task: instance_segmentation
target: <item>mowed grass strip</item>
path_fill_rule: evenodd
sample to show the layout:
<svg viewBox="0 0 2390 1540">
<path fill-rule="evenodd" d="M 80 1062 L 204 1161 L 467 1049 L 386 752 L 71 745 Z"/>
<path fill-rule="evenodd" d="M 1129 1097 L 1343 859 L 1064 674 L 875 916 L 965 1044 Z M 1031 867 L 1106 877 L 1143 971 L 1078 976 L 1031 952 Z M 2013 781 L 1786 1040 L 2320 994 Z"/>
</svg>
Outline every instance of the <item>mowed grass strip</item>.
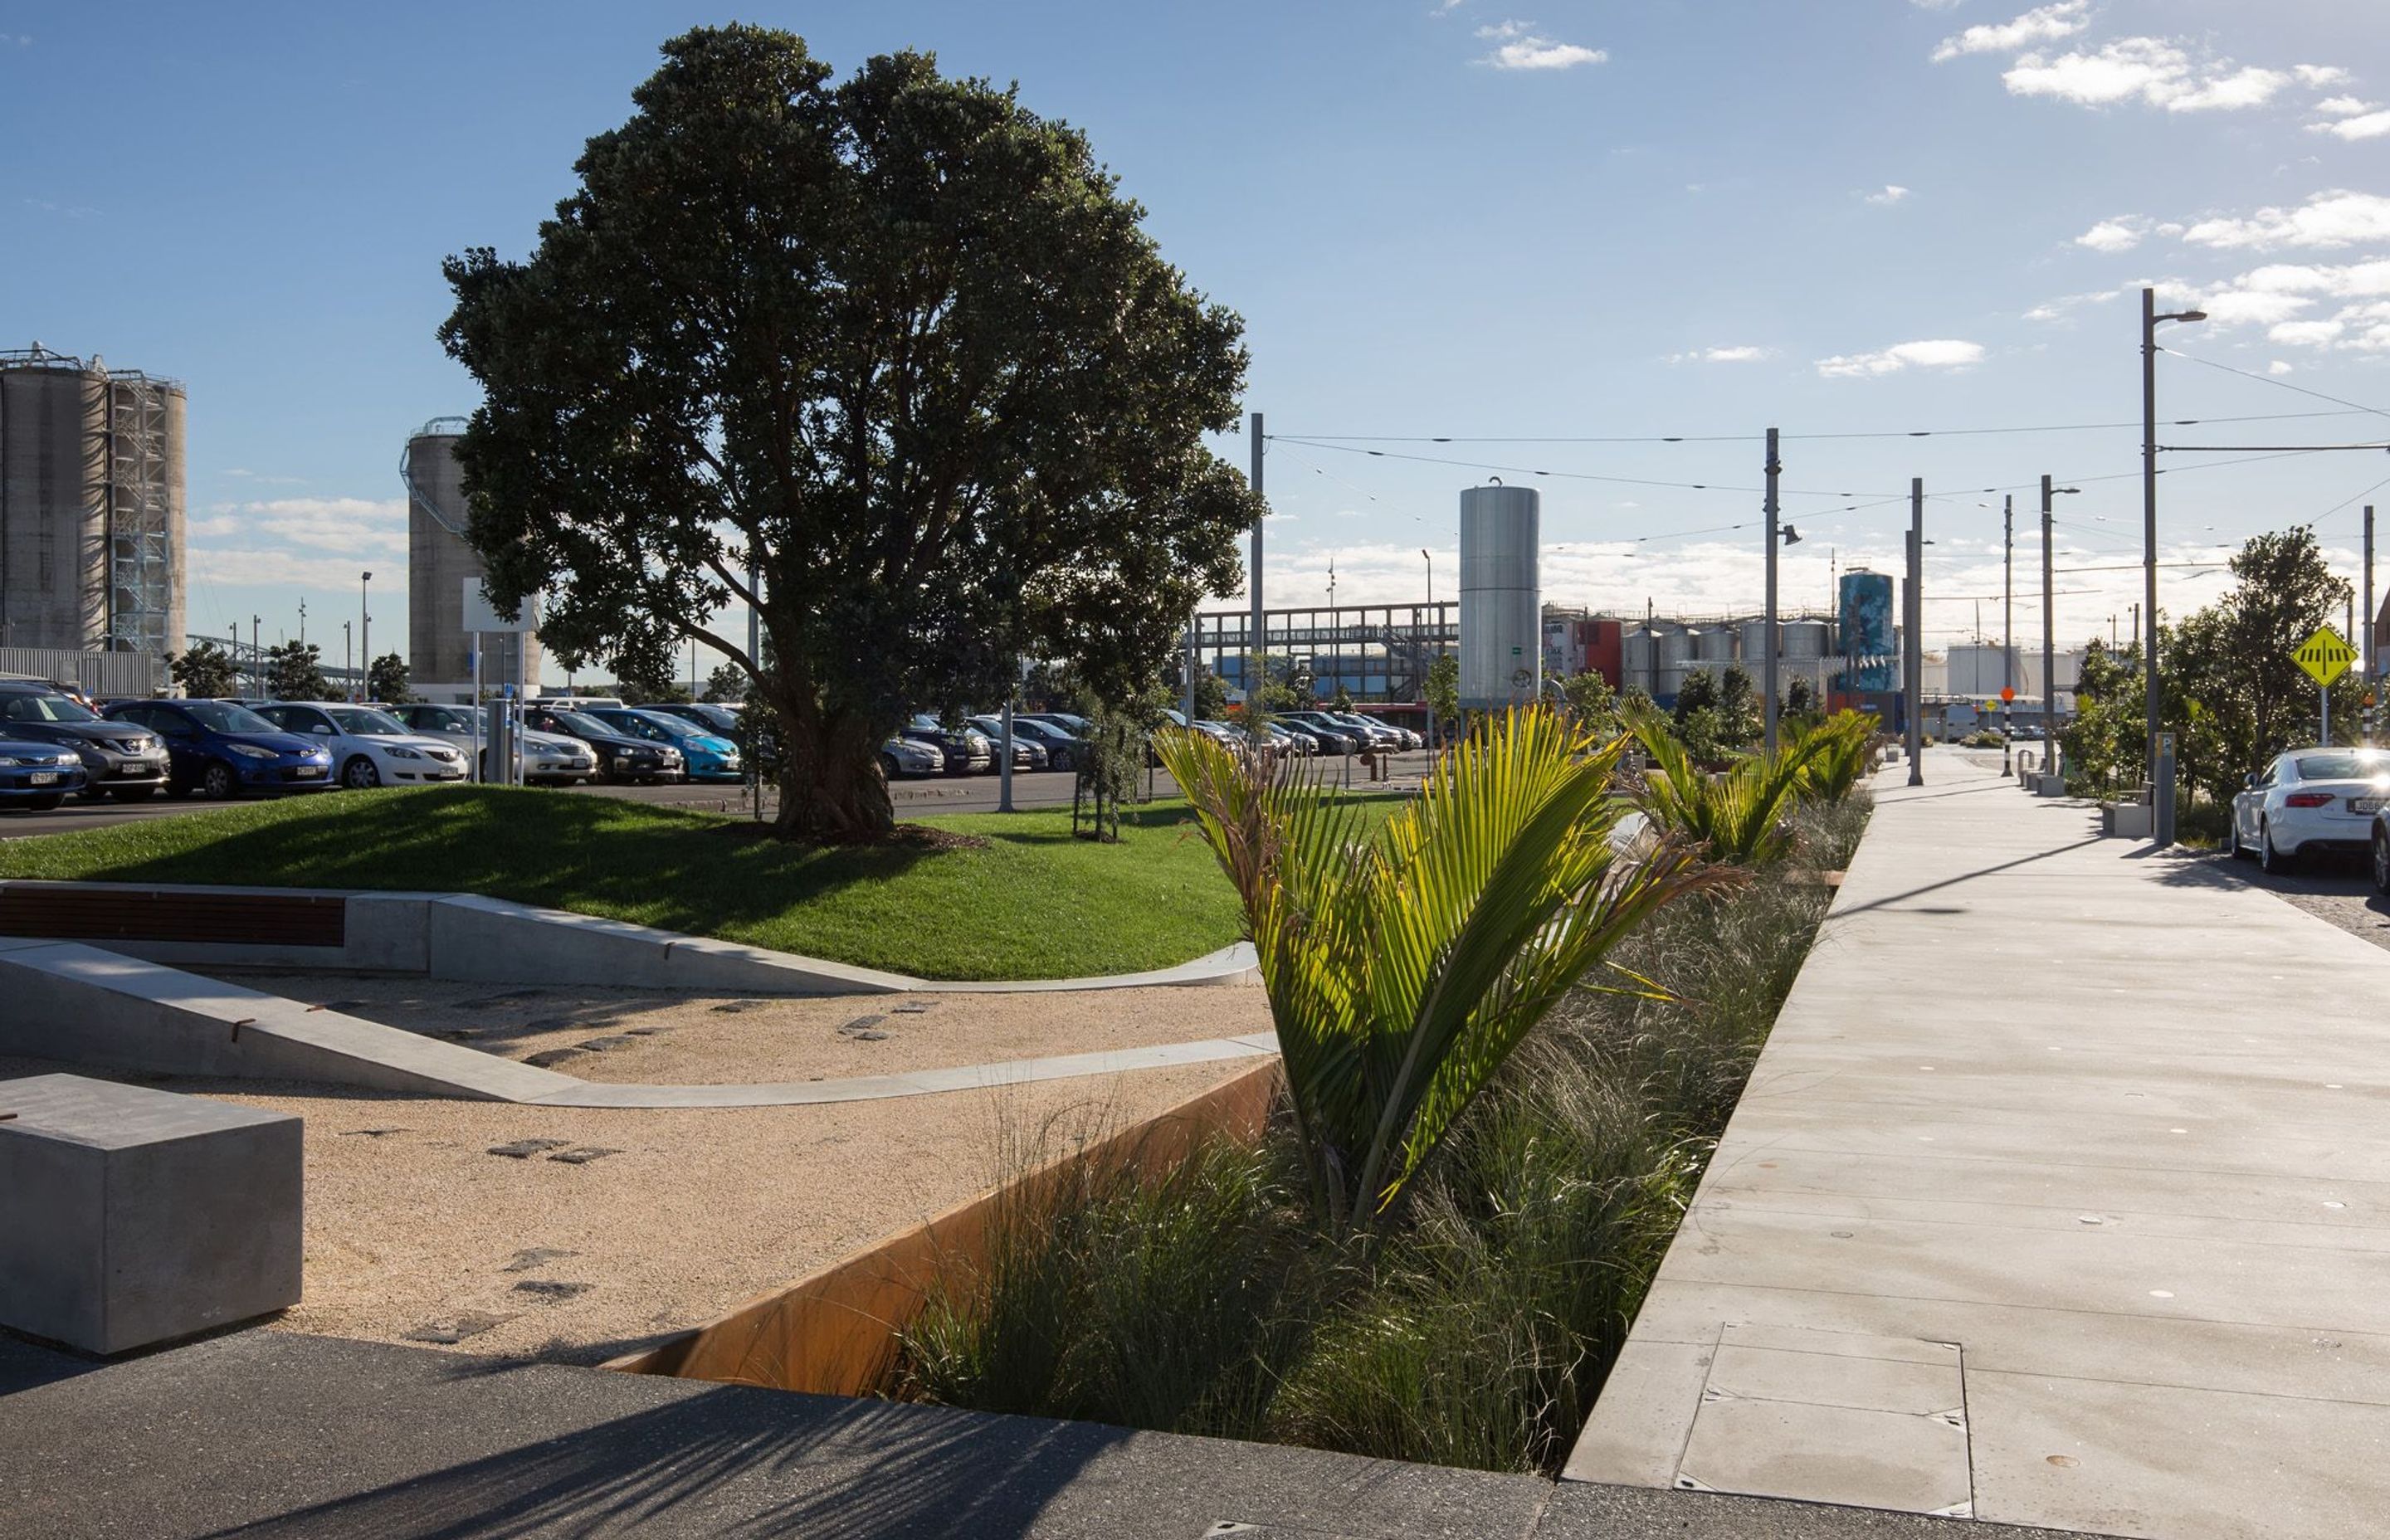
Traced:
<svg viewBox="0 0 2390 1540">
<path fill-rule="evenodd" d="M 983 848 L 793 848 L 752 835 L 742 819 L 598 796 L 495 788 L 441 788 L 319 794 L 0 844 L 0 878 L 474 892 L 934 979 L 1024 979 L 1087 976 L 1171 967 L 1233 943 L 1241 934 L 1238 902 L 1179 802 L 1125 811 L 1118 845 L 1073 839 L 1068 810 L 936 816 L 922 823 L 987 841 Z"/>
</svg>

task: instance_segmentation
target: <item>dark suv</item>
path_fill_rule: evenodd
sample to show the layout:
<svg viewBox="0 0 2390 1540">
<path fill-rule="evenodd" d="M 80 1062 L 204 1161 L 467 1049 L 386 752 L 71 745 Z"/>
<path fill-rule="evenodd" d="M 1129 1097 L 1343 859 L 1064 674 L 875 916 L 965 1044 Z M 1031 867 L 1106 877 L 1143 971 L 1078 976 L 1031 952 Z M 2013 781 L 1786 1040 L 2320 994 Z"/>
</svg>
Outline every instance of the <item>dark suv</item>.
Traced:
<svg viewBox="0 0 2390 1540">
<path fill-rule="evenodd" d="M 37 682 L 0 681 L 0 739 L 51 743 L 74 751 L 84 771 L 84 795 L 90 797 L 110 796 L 122 802 L 147 799 L 168 783 L 169 756 L 164 744 L 155 732 L 103 717 L 55 686 Z"/>
</svg>

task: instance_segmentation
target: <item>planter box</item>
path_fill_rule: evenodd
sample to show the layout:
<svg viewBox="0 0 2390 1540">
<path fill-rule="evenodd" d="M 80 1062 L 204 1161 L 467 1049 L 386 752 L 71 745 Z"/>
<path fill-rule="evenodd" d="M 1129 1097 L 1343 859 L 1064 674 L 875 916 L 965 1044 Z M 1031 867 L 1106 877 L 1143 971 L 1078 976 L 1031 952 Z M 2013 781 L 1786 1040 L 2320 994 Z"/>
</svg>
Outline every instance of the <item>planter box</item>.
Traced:
<svg viewBox="0 0 2390 1540">
<path fill-rule="evenodd" d="M 2146 803 L 2102 803 L 2102 835 L 2137 839 L 2148 839 L 2152 835 L 2152 808 Z"/>
<path fill-rule="evenodd" d="M 297 1304 L 302 1294 L 302 1124 L 299 1118 L 62 1073 L 0 1082 L 0 1324 L 95 1354 L 115 1354 Z"/>
<path fill-rule="evenodd" d="M 828 1394 L 862 1395 L 876 1390 L 894 1358 L 898 1334 L 922 1307 L 944 1273 L 957 1266 L 976 1266 L 984 1257 L 987 1226 L 1001 1201 L 1031 1184 L 1052 1180 L 1084 1161 L 1166 1164 L 1216 1132 L 1251 1139 L 1264 1132 L 1278 1093 L 1280 1069 L 1274 1059 L 1143 1122 L 916 1226 L 654 1348 L 610 1361 L 605 1368 Z"/>
</svg>

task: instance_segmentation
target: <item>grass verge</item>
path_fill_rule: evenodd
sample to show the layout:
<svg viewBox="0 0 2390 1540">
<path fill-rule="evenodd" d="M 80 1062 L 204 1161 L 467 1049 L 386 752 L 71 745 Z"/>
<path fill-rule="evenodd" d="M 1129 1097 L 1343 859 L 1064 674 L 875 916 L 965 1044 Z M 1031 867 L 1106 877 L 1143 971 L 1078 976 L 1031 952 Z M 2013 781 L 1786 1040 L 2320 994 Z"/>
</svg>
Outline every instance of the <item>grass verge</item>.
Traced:
<svg viewBox="0 0 2390 1540">
<path fill-rule="evenodd" d="M 0 844 L 0 878 L 475 892 L 931 978 L 998 980 L 1086 976 L 1170 967 L 1233 943 L 1241 933 L 1237 900 L 1177 802 L 1124 811 L 1117 846 L 1072 839 L 1068 810 L 938 816 L 921 822 L 983 841 L 970 847 L 794 848 L 749 836 L 745 820 L 610 798 L 470 787 L 350 792 L 268 802 Z"/>
<path fill-rule="evenodd" d="M 1367 1259 L 1325 1241 L 1304 1218 L 1291 1136 L 1282 1127 L 1256 1145 L 1214 1144 L 1150 1180 L 1106 1171 L 1026 1189 L 996 1215 L 985 1266 L 953 1277 L 906 1333 L 888 1392 L 911 1399 L 1179 1431 L 1300 1444 L 1370 1456 L 1507 1470 L 1556 1470 L 1573 1444 L 1822 919 L 1831 891 L 1792 879 L 1791 871 L 1844 866 L 1868 816 L 1863 793 L 1848 804 L 1805 808 L 1793 858 L 1740 891 L 1664 909 L 1614 960 L 1666 987 L 1670 999 L 1582 988 L 1519 1050 L 1423 1181 L 1383 1249 Z M 1046 1128 L 1009 1153 L 1007 1170 L 1024 1170 L 1090 1136 Z"/>
</svg>

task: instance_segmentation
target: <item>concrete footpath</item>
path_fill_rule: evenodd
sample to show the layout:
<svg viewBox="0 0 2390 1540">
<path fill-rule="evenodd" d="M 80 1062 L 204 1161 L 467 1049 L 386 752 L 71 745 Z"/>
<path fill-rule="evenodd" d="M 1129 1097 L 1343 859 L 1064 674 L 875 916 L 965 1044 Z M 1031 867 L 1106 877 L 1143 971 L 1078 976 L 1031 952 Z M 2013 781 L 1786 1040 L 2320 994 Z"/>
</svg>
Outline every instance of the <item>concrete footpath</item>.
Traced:
<svg viewBox="0 0 2390 1540">
<path fill-rule="evenodd" d="M 2390 954 L 2178 854 L 2098 835 L 2095 809 L 2032 799 L 1954 752 L 1934 751 L 1920 789 L 1882 776 L 1875 818 L 1571 1463 L 1570 1477 L 1652 1487 L 1741 1492 L 2135 1536 L 2340 1536 L 2382 1533 L 2390 1495 Z"/>
</svg>

